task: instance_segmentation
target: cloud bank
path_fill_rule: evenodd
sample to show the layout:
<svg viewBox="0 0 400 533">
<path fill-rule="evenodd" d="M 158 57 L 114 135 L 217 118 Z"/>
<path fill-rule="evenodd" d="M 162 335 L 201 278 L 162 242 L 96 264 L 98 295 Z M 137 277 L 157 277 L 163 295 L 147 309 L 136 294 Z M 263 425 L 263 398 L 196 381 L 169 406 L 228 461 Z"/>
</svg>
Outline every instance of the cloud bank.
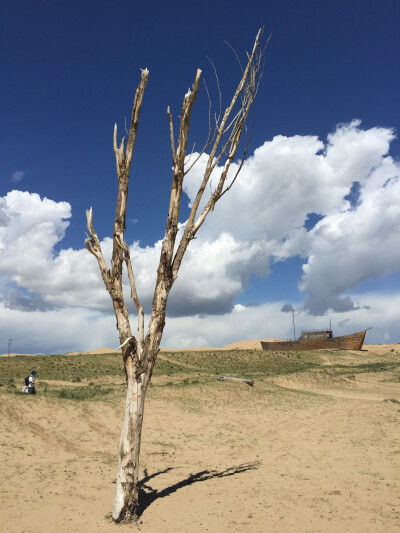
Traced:
<svg viewBox="0 0 400 533">
<path fill-rule="evenodd" d="M 7 340 L 13 337 L 13 349 L 20 353 L 64 353 L 70 351 L 85 351 L 102 347 L 116 348 L 119 344 L 115 321 L 111 315 L 85 308 L 65 308 L 48 312 L 35 310 L 29 313 L 19 310 L 8 310 L 0 301 L 0 336 L 3 340 L 4 348 L 2 353 L 7 351 Z M 237 306 L 228 313 L 216 315 L 211 314 L 182 317 L 168 317 L 162 343 L 163 348 L 180 349 L 205 346 L 220 347 L 240 340 L 273 337 L 287 339 L 293 338 L 292 315 L 281 311 L 284 302 L 273 302 L 254 307 Z M 356 296 L 361 305 L 357 310 L 331 314 L 313 318 L 313 328 L 327 328 L 331 319 L 335 334 L 344 334 L 362 330 L 373 324 L 373 329 L 367 332 L 366 343 L 400 342 L 398 325 L 400 320 L 400 292 L 388 295 L 370 293 Z M 310 327 L 309 317 L 304 313 L 296 313 L 295 318 L 296 332 Z"/>
<path fill-rule="evenodd" d="M 304 294 L 303 309 L 314 316 L 313 325 L 326 320 L 325 313 L 339 317 L 343 333 L 348 319 L 353 330 L 362 316 L 370 325 L 375 312 L 387 296 L 351 294 L 364 280 L 375 279 L 400 270 L 400 167 L 389 154 L 390 143 L 394 137 L 392 129 L 379 127 L 363 130 L 359 120 L 338 126 L 323 143 L 317 136 L 277 136 L 260 146 L 246 162 L 234 186 L 209 217 L 189 248 L 170 298 L 167 311 L 170 318 L 164 337 L 166 343 L 209 344 L 209 335 L 199 330 L 203 327 L 211 329 L 221 345 L 232 342 L 244 323 L 243 337 L 281 336 L 279 322 L 289 317 L 280 311 L 286 301 L 267 308 L 270 322 L 272 310 L 280 320 L 272 320 L 276 331 L 266 331 L 266 317 L 260 321 L 265 305 L 243 308 L 234 302 L 245 288 L 250 275 L 268 276 L 270 265 L 299 255 L 304 261 L 299 287 Z M 54 247 L 65 236 L 71 215 L 71 206 L 66 202 L 56 202 L 33 193 L 13 190 L 0 199 L 0 319 L 13 314 L 16 323 L 27 317 L 39 332 L 41 319 L 50 322 L 57 331 L 57 323 L 77 328 L 81 349 L 99 346 L 102 337 L 97 337 L 94 345 L 85 340 L 85 332 L 102 331 L 107 338 L 116 339 L 109 297 L 102 284 L 95 259 L 84 249 L 65 249 L 56 254 Z M 151 305 L 161 241 L 143 248 L 135 241 L 130 246 L 140 296 L 148 313 Z M 188 174 L 184 189 L 190 203 L 193 199 L 205 165 L 205 158 L 201 158 L 198 165 Z M 66 334 L 65 340 L 55 334 L 54 340 L 47 339 L 47 345 L 66 349 L 72 338 Z M 102 241 L 104 255 L 109 261 L 112 243 L 110 237 Z M 382 335 L 396 335 L 389 325 Z M 212 324 L 218 324 L 224 334 L 218 334 Z M 65 319 L 67 314 L 79 318 L 81 326 L 73 318 Z M 309 223 L 313 216 L 317 223 L 310 228 Z M 259 301 L 265 301 L 269 296 L 260 294 Z M 389 323 L 394 317 L 386 310 Z"/>
</svg>

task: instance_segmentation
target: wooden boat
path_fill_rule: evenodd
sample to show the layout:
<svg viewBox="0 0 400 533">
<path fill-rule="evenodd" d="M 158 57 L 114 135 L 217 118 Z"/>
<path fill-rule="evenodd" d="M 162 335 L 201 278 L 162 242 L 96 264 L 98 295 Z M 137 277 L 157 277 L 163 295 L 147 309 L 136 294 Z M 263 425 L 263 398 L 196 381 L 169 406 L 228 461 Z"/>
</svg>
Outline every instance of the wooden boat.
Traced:
<svg viewBox="0 0 400 533">
<path fill-rule="evenodd" d="M 287 340 L 268 342 L 261 341 L 263 350 L 267 350 L 284 351 L 289 350 L 300 351 L 324 349 L 343 350 L 361 350 L 364 342 L 365 335 L 367 330 L 343 336 L 334 337 L 331 329 L 326 330 L 320 330 L 302 331 L 300 338 L 296 340 Z"/>
</svg>

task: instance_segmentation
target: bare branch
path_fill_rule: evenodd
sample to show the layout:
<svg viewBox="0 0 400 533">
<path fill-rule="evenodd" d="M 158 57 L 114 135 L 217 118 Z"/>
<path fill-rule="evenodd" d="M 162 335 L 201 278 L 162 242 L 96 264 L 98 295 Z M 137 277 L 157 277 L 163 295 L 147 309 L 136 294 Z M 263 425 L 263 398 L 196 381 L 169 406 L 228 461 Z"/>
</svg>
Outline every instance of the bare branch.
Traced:
<svg viewBox="0 0 400 533">
<path fill-rule="evenodd" d="M 92 247 L 90 243 L 90 238 L 86 238 L 84 242 L 85 242 L 85 245 L 89 252 L 95 256 L 97 259 L 97 256 Z"/>
<path fill-rule="evenodd" d="M 144 310 L 142 305 L 139 299 L 136 287 L 134 275 L 131 261 L 129 249 L 126 245 L 126 243 L 124 243 L 126 247 L 124 250 L 124 256 L 131 288 L 131 296 L 134 302 L 137 309 L 138 315 L 138 343 L 143 347 L 144 339 Z M 139 356 L 140 359 L 140 353 Z"/>
<path fill-rule="evenodd" d="M 238 148 L 243 128 L 249 111 L 254 100 L 258 77 L 260 73 L 260 64 L 262 57 L 260 50 L 260 45 L 262 34 L 262 27 L 257 34 L 251 54 L 248 54 L 248 61 L 233 97 L 217 127 L 217 134 L 209 156 L 201 185 L 192 204 L 192 208 L 182 237 L 175 255 L 172 267 L 174 280 L 176 278 L 180 265 L 189 242 L 193 239 L 210 211 L 214 209 L 215 204 L 221 197 L 229 169 Z M 210 179 L 211 174 L 221 160 L 224 155 L 226 157 L 217 186 L 203 210 L 196 221 L 197 211 L 207 185 Z M 229 121 L 229 117 L 240 97 L 241 99 L 239 109 Z M 225 134 L 230 131 L 228 138 L 222 141 Z M 216 153 L 220 149 L 219 155 Z"/>
<path fill-rule="evenodd" d="M 136 90 L 133 104 L 131 121 L 125 155 L 124 152 L 124 138 L 119 148 L 117 148 L 117 127 L 114 128 L 114 139 L 113 143 L 117 166 L 118 182 L 119 182 L 116 213 L 115 217 L 112 260 L 112 275 L 113 285 L 118 296 L 118 300 L 120 308 L 124 308 L 122 286 L 122 264 L 124 260 L 123 251 L 117 237 L 123 235 L 126 227 L 126 215 L 130 169 L 133 151 L 135 143 L 139 119 L 144 93 L 148 79 L 149 71 L 145 69 L 141 71 L 141 80 Z"/>
<path fill-rule="evenodd" d="M 188 168 L 185 167 L 184 175 L 186 176 L 190 170 L 194 167 L 204 153 L 207 148 L 207 146 L 205 146 L 198 154 L 194 160 Z M 190 156 L 186 159 L 185 164 L 187 164 L 189 163 L 194 151 L 194 145 L 193 147 Z"/>
<path fill-rule="evenodd" d="M 175 145 L 174 140 L 173 123 L 172 116 L 170 111 L 170 107 L 168 105 L 167 110 L 167 114 L 169 122 L 170 132 L 171 149 L 172 157 L 173 163 L 175 159 Z"/>
<path fill-rule="evenodd" d="M 125 139 L 123 136 L 120 147 L 118 149 L 117 142 L 117 124 L 114 125 L 113 145 L 116 161 L 116 165 L 117 173 L 118 177 L 123 171 L 125 160 L 124 149 Z"/>
<path fill-rule="evenodd" d="M 98 237 L 93 228 L 92 210 L 87 211 L 88 228 L 90 236 L 85 243 L 87 248 L 97 259 L 104 283 L 111 297 L 117 321 L 117 327 L 119 332 L 121 345 L 123 345 L 123 356 L 126 372 L 128 377 L 129 361 L 133 362 L 137 372 L 142 371 L 137 366 L 141 351 L 138 347 L 136 339 L 131 332 L 127 307 L 125 306 L 122 283 L 122 269 L 125 259 L 128 265 L 130 259 L 125 258 L 125 248 L 124 233 L 125 229 L 129 176 L 133 151 L 135 143 L 142 101 L 148 78 L 148 70 L 144 69 L 141 74 L 141 79 L 136 91 L 132 111 L 131 122 L 125 151 L 125 138 L 122 139 L 120 146 L 118 146 L 118 135 L 117 124 L 114 128 L 113 142 L 119 186 L 113 236 L 113 249 L 111 263 L 111 272 L 106 266 Z M 139 303 L 138 312 L 142 342 L 143 346 L 143 321 Z M 135 294 L 135 289 L 131 292 Z M 129 339 L 128 343 L 124 342 Z"/>
<path fill-rule="evenodd" d="M 136 90 L 132 112 L 131 122 L 127 144 L 126 153 L 126 165 L 127 173 L 129 174 L 133 151 L 136 139 L 140 113 L 144 93 L 148 80 L 149 72 L 147 68 L 141 71 L 141 80 L 139 85 Z"/>
<path fill-rule="evenodd" d="M 244 163 L 246 159 L 247 151 L 247 145 L 245 148 L 244 154 L 240 162 L 237 170 L 229 185 L 220 193 L 218 200 L 231 189 L 237 178 L 242 169 Z"/>
<path fill-rule="evenodd" d="M 183 168 L 186 168 L 186 166 L 190 161 L 194 153 L 196 144 L 194 141 L 190 154 L 185 157 L 185 167 Z M 189 170 L 185 170 L 184 173 L 185 176 L 195 163 L 193 163 L 189 168 Z M 200 156 L 201 154 L 201 152 L 199 156 L 199 153 L 198 155 L 195 159 L 196 162 Z"/>
<path fill-rule="evenodd" d="M 128 277 L 130 282 L 131 292 L 131 296 L 134 302 L 137 309 L 138 315 L 138 342 L 143 348 L 144 336 L 144 312 L 143 307 L 139 299 L 136 287 L 135 279 L 132 266 L 129 249 L 124 238 L 123 234 L 118 235 L 115 233 L 114 238 L 123 251 L 124 253 L 124 260 L 126 264 L 127 268 Z M 140 351 L 138 355 L 140 357 Z"/>
<path fill-rule="evenodd" d="M 158 351 L 164 327 L 167 300 L 174 281 L 171 268 L 176 238 L 178 231 L 179 212 L 183 189 L 184 169 L 192 108 L 198 92 L 202 72 L 198 68 L 192 88 L 184 96 L 180 117 L 180 126 L 174 163 L 170 200 L 165 233 L 163 241 L 157 273 L 157 277 L 150 320 L 145 342 L 146 351 L 153 354 L 152 358 L 153 364 Z"/>
<path fill-rule="evenodd" d="M 210 95 L 205 79 L 203 79 L 204 88 L 205 88 L 209 104 L 208 116 L 209 130 L 207 141 L 206 140 L 205 146 L 208 146 L 209 141 L 211 138 L 212 133 L 211 120 L 211 109 L 212 107 L 211 103 L 211 99 Z"/>
<path fill-rule="evenodd" d="M 87 225 L 90 237 L 85 240 L 85 244 L 87 248 L 96 258 L 98 262 L 101 274 L 105 285 L 107 289 L 110 294 L 111 288 L 111 280 L 110 273 L 105 262 L 102 251 L 99 239 L 94 229 L 93 224 L 92 207 L 86 211 Z"/>
<path fill-rule="evenodd" d="M 230 47 L 234 54 L 236 58 L 239 65 L 240 69 L 243 75 L 243 68 L 241 62 L 235 49 L 229 42 L 225 40 L 224 42 Z"/>
<path fill-rule="evenodd" d="M 219 79 L 216 67 L 215 66 L 211 59 L 207 56 L 207 58 L 211 64 L 213 68 L 216 80 L 219 98 L 219 113 L 215 120 L 217 125 L 219 121 L 221 116 L 222 110 L 222 95 L 219 82 Z"/>
<path fill-rule="evenodd" d="M 182 192 L 182 185 L 185 173 L 184 168 L 187 147 L 188 137 L 192 107 L 197 94 L 201 76 L 201 70 L 198 68 L 195 78 L 192 89 L 186 93 L 182 106 L 179 135 L 177 145 L 176 154 L 173 171 L 173 176 L 170 200 L 166 231 L 163 247 L 164 253 L 167 253 L 168 261 L 172 259 L 173 248 L 178 228 L 179 211 Z"/>
<path fill-rule="evenodd" d="M 193 147 L 191 153 L 189 157 L 185 159 L 185 166 L 184 175 L 186 176 L 190 170 L 194 167 L 206 150 L 211 144 L 215 136 L 216 132 L 215 130 L 213 135 L 212 133 L 211 122 L 211 100 L 209 92 L 205 80 L 203 80 L 204 85 L 208 97 L 209 105 L 209 133 L 206 142 L 203 147 L 189 167 L 187 167 L 193 154 L 195 145 L 195 143 Z"/>
</svg>

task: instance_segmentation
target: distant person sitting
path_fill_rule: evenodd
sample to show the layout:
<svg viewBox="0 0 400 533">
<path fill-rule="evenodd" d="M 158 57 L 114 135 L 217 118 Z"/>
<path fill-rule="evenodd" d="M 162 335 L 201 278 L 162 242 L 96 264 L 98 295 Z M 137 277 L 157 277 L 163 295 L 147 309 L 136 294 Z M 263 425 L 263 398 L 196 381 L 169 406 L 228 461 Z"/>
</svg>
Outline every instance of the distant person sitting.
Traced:
<svg viewBox="0 0 400 533">
<path fill-rule="evenodd" d="M 30 376 L 26 378 L 25 379 L 25 385 L 23 389 L 22 390 L 23 393 L 30 394 L 36 394 L 36 387 L 37 383 L 35 381 L 36 376 L 37 372 L 33 369 Z"/>
</svg>

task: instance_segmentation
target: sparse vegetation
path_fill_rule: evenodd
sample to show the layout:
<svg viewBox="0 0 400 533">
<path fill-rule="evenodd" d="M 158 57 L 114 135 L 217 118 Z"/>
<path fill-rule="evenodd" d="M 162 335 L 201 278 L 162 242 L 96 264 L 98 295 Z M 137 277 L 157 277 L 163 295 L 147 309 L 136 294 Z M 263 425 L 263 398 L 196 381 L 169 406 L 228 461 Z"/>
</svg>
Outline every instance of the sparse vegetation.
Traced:
<svg viewBox="0 0 400 533">
<path fill-rule="evenodd" d="M 82 401 L 89 400 L 97 400 L 104 399 L 104 397 L 115 391 L 115 388 L 109 387 L 103 387 L 81 386 L 83 387 L 63 388 L 56 391 L 56 396 L 61 399 L 65 399 Z"/>
<path fill-rule="evenodd" d="M 226 374 L 238 377 L 265 376 L 303 371 L 319 365 L 319 359 L 315 352 L 267 352 L 259 350 L 233 350 L 229 351 L 212 351 L 168 352 L 167 358 L 172 362 L 160 358 L 155 368 L 155 375 L 178 373 L 203 373 L 215 375 Z"/>
<path fill-rule="evenodd" d="M 30 356 L 15 358 L 0 358 L 0 382 L 4 383 L 12 378 L 17 382 L 22 382 L 33 368 L 38 372 L 38 381 L 49 380 L 62 380 L 74 382 L 79 382 L 79 380 L 95 378 L 102 375 L 113 376 L 124 376 L 124 371 L 120 360 L 120 356 L 113 354 L 102 354 L 100 355 L 89 354 L 80 356 L 60 355 Z"/>
<path fill-rule="evenodd" d="M 352 365 L 351 369 L 353 373 L 386 372 L 391 372 L 396 370 L 400 368 L 400 362 L 384 361 L 380 361 L 376 362 L 372 362 L 356 365 Z M 329 368 L 337 374 L 347 374 L 350 367 L 342 364 L 338 364 Z"/>
<path fill-rule="evenodd" d="M 339 358 L 337 364 L 324 365 L 323 358 L 327 352 L 267 352 L 259 350 L 209 350 L 205 351 L 189 351 L 161 352 L 154 370 L 155 379 L 150 388 L 169 387 L 176 389 L 214 385 L 218 375 L 226 375 L 254 379 L 256 383 L 275 375 L 289 374 L 307 371 L 328 373 L 332 376 L 336 375 L 349 377 L 349 369 L 351 368 L 351 380 L 361 373 L 386 373 L 385 381 L 398 382 L 400 378 L 400 362 L 382 359 L 366 362 L 354 360 L 350 367 Z M 18 394 L 22 388 L 24 377 L 33 369 L 38 370 L 39 394 L 64 400 L 81 401 L 95 401 L 122 397 L 125 389 L 125 374 L 119 357 L 114 354 L 91 354 L 75 356 L 60 355 L 8 358 L 0 359 L 0 394 Z"/>
</svg>

